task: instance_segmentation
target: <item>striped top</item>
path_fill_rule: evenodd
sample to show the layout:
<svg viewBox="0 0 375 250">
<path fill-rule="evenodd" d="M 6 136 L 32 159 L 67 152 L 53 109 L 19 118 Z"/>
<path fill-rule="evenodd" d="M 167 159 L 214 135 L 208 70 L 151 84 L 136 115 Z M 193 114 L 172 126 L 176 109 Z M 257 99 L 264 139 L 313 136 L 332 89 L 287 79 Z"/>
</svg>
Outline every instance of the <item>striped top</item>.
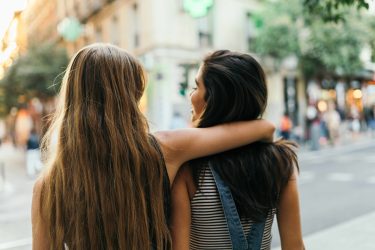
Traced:
<svg viewBox="0 0 375 250">
<path fill-rule="evenodd" d="M 213 249 L 217 250 L 224 249 L 232 249 L 232 246 L 226 220 L 217 189 L 214 178 L 208 166 L 202 170 L 201 176 L 199 178 L 200 188 L 195 194 L 191 202 L 191 214 L 190 249 L 195 250 L 206 250 Z M 261 250 L 269 250 L 271 247 L 271 241 L 272 237 L 271 232 L 272 225 L 276 209 L 271 209 L 266 219 L 262 242 Z M 251 220 L 241 219 L 241 223 L 246 237 L 251 228 L 252 222 Z"/>
</svg>

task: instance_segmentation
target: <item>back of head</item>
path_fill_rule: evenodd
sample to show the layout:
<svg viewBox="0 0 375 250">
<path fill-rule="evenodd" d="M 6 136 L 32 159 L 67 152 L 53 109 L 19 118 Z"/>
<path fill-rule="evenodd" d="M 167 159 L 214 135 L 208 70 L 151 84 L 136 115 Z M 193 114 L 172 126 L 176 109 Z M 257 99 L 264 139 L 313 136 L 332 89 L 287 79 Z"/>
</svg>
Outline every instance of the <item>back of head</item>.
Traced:
<svg viewBox="0 0 375 250">
<path fill-rule="evenodd" d="M 198 127 L 207 127 L 226 122 L 257 119 L 262 116 L 267 104 L 267 89 L 264 71 L 258 62 L 250 55 L 226 50 L 220 50 L 214 52 L 206 57 L 203 62 L 202 69 L 202 77 L 206 90 L 206 109 L 199 122 Z"/>
<path fill-rule="evenodd" d="M 255 143 L 236 149 L 212 156 L 192 161 L 191 164 L 195 165 L 192 170 L 195 182 L 199 186 L 199 178 L 203 166 L 207 166 L 208 162 L 212 164 L 230 188 L 239 211 L 240 216 L 256 220 L 260 220 L 266 216 L 270 209 L 277 207 L 278 196 L 288 180 L 293 171 L 293 166 L 298 164 L 294 148 L 295 144 L 284 141 L 279 141 L 275 143 Z M 262 116 L 267 104 L 267 89 L 264 71 L 258 62 L 251 55 L 223 50 L 219 50 L 207 56 L 204 60 L 202 67 L 202 78 L 206 91 L 206 107 L 198 123 L 198 127 L 207 127 L 227 122 L 256 119 Z"/>
<path fill-rule="evenodd" d="M 147 122 L 138 107 L 145 85 L 143 69 L 136 59 L 121 49 L 111 45 L 95 44 L 80 50 L 71 60 L 64 77 L 59 98 L 60 102 L 53 123 L 44 140 L 44 148 L 47 154 L 51 156 L 48 162 L 49 168 L 43 191 L 41 207 L 43 216 L 47 222 L 52 249 L 61 249 L 65 243 L 72 249 L 146 249 L 154 242 L 160 250 L 168 239 L 168 234 L 164 215 L 162 185 L 163 173 L 161 157 L 156 148 L 152 146 L 148 133 Z M 57 136 L 57 143 L 52 143 Z"/>
</svg>

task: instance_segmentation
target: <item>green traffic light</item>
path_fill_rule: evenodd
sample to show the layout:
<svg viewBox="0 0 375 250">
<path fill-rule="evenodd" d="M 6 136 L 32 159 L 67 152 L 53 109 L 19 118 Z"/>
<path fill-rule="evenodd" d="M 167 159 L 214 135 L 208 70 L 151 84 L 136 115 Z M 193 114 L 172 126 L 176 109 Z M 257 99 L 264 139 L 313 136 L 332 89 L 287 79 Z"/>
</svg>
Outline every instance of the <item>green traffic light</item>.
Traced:
<svg viewBox="0 0 375 250">
<path fill-rule="evenodd" d="M 213 6 L 213 1 L 215 0 L 184 0 L 183 4 L 184 10 L 188 13 L 194 18 L 198 18 L 206 16 L 208 12 L 209 8 Z"/>
<path fill-rule="evenodd" d="M 185 89 L 181 89 L 180 88 L 179 93 L 181 96 L 185 96 L 186 94 L 186 90 Z"/>
</svg>

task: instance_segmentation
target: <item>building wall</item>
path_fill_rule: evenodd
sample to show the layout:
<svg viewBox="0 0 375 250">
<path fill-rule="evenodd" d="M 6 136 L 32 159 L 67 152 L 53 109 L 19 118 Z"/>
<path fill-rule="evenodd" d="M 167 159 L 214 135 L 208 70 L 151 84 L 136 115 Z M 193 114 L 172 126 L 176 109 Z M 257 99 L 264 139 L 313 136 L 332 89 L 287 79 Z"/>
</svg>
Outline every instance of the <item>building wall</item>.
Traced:
<svg viewBox="0 0 375 250">
<path fill-rule="evenodd" d="M 57 31 L 58 18 L 57 17 L 57 0 L 30 0 L 26 8 L 23 13 L 24 21 L 25 19 L 27 39 L 29 44 L 37 44 L 41 42 L 49 42 L 53 43 L 57 41 L 59 37 Z"/>
<path fill-rule="evenodd" d="M 26 36 L 25 23 L 22 12 L 14 12 L 14 16 L 9 25 L 0 44 L 0 80 L 4 75 L 6 70 L 11 66 L 13 62 L 19 55 L 25 51 L 27 44 Z"/>
<path fill-rule="evenodd" d="M 174 113 L 178 113 L 188 120 L 190 115 L 190 107 L 188 95 L 182 97 L 179 93 L 179 83 L 183 80 L 181 64 L 198 65 L 206 53 L 215 49 L 229 49 L 248 53 L 248 45 L 249 31 L 247 15 L 257 10 L 261 6 L 258 0 L 214 0 L 215 4 L 206 18 L 194 19 L 182 9 L 182 0 L 31 0 L 28 17 L 29 23 L 29 34 L 37 34 L 45 29 L 45 33 L 68 49 L 69 55 L 73 54 L 83 46 L 95 42 L 113 43 L 127 50 L 139 58 L 144 65 L 147 72 L 149 81 L 145 96 L 146 107 L 145 112 L 151 122 L 151 128 L 166 129 L 171 127 Z M 282 83 L 283 75 L 271 75 L 268 80 L 270 96 L 270 104 L 268 113 L 273 121 L 277 122 L 282 113 L 283 98 Z M 65 42 L 56 32 L 57 24 L 67 17 L 75 17 L 83 24 L 84 30 L 80 38 L 73 42 Z M 189 73 L 189 84 L 193 85 L 197 67 L 192 67 Z M 39 35 L 44 39 L 45 35 Z M 40 9 L 44 11 L 34 11 Z"/>
</svg>

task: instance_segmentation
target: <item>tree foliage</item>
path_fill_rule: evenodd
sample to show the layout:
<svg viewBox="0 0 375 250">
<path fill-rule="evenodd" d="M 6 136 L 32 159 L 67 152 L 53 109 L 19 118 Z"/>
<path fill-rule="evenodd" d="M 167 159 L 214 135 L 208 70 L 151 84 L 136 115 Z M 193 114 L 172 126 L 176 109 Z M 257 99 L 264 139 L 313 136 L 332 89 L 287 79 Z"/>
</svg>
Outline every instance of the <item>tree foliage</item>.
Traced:
<svg viewBox="0 0 375 250">
<path fill-rule="evenodd" d="M 282 1 L 270 2 L 264 6 L 264 10 L 259 13 L 263 18 L 265 24 L 263 26 L 250 49 L 263 57 L 271 57 L 276 61 L 281 61 L 291 55 L 296 56 L 303 74 L 306 78 L 318 76 L 348 76 L 353 75 L 362 69 L 362 63 L 360 58 L 360 54 L 363 46 L 368 45 L 375 47 L 374 41 L 375 21 L 373 17 L 363 15 L 355 10 L 351 10 L 345 22 L 327 22 L 323 19 L 311 18 L 311 16 L 306 14 L 302 0 L 289 0 L 288 2 Z"/>
<path fill-rule="evenodd" d="M 37 97 L 42 100 L 46 99 L 55 95 L 58 91 L 60 86 L 62 73 L 66 67 L 68 62 L 68 58 L 65 50 L 54 46 L 50 44 L 45 44 L 43 45 L 30 47 L 26 53 L 17 58 L 5 74 L 4 78 L 0 80 L 0 86 L 4 95 L 1 102 L 3 112 L 8 112 L 11 107 L 17 106 L 25 102 L 34 97 Z"/>
<path fill-rule="evenodd" d="M 349 8 L 355 6 L 358 10 L 363 9 L 369 9 L 369 4 L 364 0 L 304 0 L 303 4 L 306 12 L 315 17 L 320 17 L 323 21 L 328 22 L 334 22 L 345 21 L 348 13 Z"/>
<path fill-rule="evenodd" d="M 257 21 L 262 23 L 261 27 L 258 28 L 256 37 L 253 42 L 250 43 L 249 49 L 256 52 L 260 57 L 271 57 L 275 62 L 278 68 L 282 60 L 291 55 L 300 55 L 300 47 L 298 41 L 298 36 L 299 30 L 297 25 L 299 16 L 302 11 L 301 7 L 292 3 L 290 6 L 282 1 L 273 1 L 271 2 L 266 2 L 263 10 L 255 14 Z"/>
</svg>

